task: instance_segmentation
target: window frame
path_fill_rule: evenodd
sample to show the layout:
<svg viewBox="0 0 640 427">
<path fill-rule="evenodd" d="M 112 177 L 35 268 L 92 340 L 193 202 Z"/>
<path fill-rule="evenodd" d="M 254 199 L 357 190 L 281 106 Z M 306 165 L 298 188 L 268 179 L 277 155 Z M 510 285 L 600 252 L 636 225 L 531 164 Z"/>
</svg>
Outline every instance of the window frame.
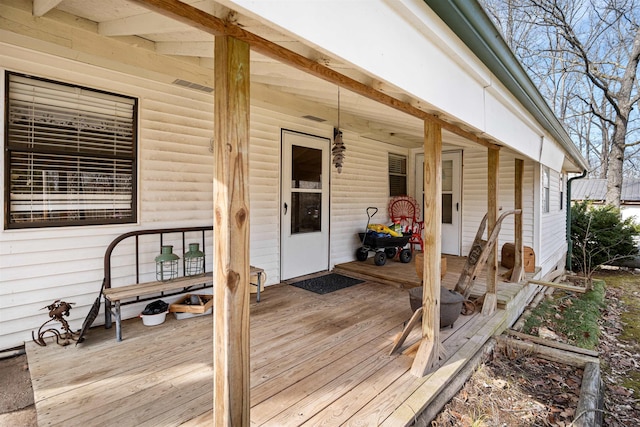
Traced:
<svg viewBox="0 0 640 427">
<path fill-rule="evenodd" d="M 79 85 L 6 70 L 5 75 L 4 156 L 4 229 L 18 229 L 83 226 L 138 223 L 138 128 L 139 106 L 138 98 Z M 81 149 L 89 144 L 82 138 L 84 146 L 72 152 L 64 145 L 52 149 L 41 144 L 28 144 L 14 139 L 10 141 L 11 133 L 21 126 L 10 123 L 12 113 L 16 107 L 12 107 L 12 93 L 12 88 L 21 84 L 12 82 L 17 80 L 32 80 L 34 85 L 41 84 L 58 88 L 59 92 L 54 92 L 64 102 L 74 103 L 73 96 L 65 97 L 65 87 L 95 100 L 106 97 L 120 99 L 131 108 L 130 116 L 124 118 L 128 121 L 126 129 L 131 134 L 123 140 L 116 138 L 117 133 L 113 132 L 114 145 L 103 144 L 108 141 L 107 137 L 98 138 L 94 151 Z M 67 187 L 59 193 L 63 205 L 74 206 L 73 202 L 68 200 L 70 195 L 77 194 L 100 201 L 95 194 L 100 194 L 100 189 L 86 192 L 72 192 L 67 186 L 77 189 L 81 180 L 99 185 L 102 173 L 107 175 L 115 183 L 124 176 L 125 184 L 121 184 L 116 191 L 105 193 L 112 197 L 107 201 L 117 202 L 122 194 L 131 198 L 123 198 L 129 206 L 125 215 L 108 217 L 108 208 L 97 208 L 89 206 L 90 201 L 76 202 L 75 213 L 71 209 L 67 215 L 79 216 L 81 218 L 45 219 L 47 214 L 53 212 L 59 214 L 60 210 L 43 209 L 36 214 L 39 218 L 21 221 L 12 219 L 13 209 L 17 200 L 12 192 L 12 166 L 16 167 L 16 160 L 12 161 L 15 155 L 15 159 L 25 158 L 36 158 L 48 156 L 60 170 L 54 173 L 64 175 L 63 186 Z M 52 137 L 65 141 L 65 134 L 76 129 L 78 133 L 87 132 L 86 126 L 48 124 L 47 131 L 58 126 Z M 39 172 L 44 186 L 44 174 L 53 172 L 42 167 L 47 161 L 38 159 L 42 163 L 30 170 Z M 118 169 L 109 170 L 95 161 L 97 159 L 109 159 Z M 34 193 L 38 197 L 44 197 L 45 191 L 42 187 L 39 192 Z M 114 151 L 114 147 L 119 149 L 116 154 L 104 153 L 105 150 Z M 126 151 L 120 147 L 121 141 L 125 141 Z M 95 165 L 91 171 L 89 165 L 93 159 Z M 26 126 L 30 131 L 35 128 L 30 124 Z M 115 113 L 107 118 L 113 119 L 117 117 Z M 118 193 L 125 187 L 127 192 Z M 84 120 L 78 120 L 72 124 L 79 123 Z M 108 172 L 101 172 L 102 167 Z M 31 204 L 38 203 L 34 199 Z"/>
<path fill-rule="evenodd" d="M 543 213 L 549 213 L 550 211 L 550 168 L 546 166 L 542 166 L 541 186 L 542 188 L 541 200 L 542 210 Z"/>
<path fill-rule="evenodd" d="M 388 153 L 388 167 L 389 197 L 400 196 L 407 195 L 408 185 L 407 179 L 408 177 L 408 156 L 400 154 L 392 153 Z M 392 177 L 404 177 L 404 191 L 401 195 L 400 193 L 396 194 L 392 191 Z M 396 160 L 404 163 L 404 172 L 400 171 L 401 172 L 393 171 L 392 168 L 392 160 Z M 402 169 L 402 167 L 399 168 Z"/>
<path fill-rule="evenodd" d="M 559 178 L 559 193 L 560 205 L 559 210 L 562 211 L 564 210 L 564 205 L 565 189 L 564 191 L 565 185 L 565 177 L 564 173 L 560 173 Z"/>
</svg>

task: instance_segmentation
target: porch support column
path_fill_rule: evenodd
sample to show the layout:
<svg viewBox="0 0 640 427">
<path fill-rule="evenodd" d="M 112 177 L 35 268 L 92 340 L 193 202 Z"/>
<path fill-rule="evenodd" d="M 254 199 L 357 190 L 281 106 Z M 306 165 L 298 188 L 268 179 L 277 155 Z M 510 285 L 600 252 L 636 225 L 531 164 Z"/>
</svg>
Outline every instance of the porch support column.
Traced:
<svg viewBox="0 0 640 427">
<path fill-rule="evenodd" d="M 488 195 L 488 201 L 487 206 L 488 210 L 487 221 L 487 237 L 491 234 L 496 225 L 498 210 L 498 192 L 499 150 L 488 150 L 488 179 L 487 183 Z M 498 246 L 498 241 L 496 237 L 495 243 L 491 249 L 487 262 L 487 288 L 482 309 L 482 313 L 486 315 L 492 314 L 497 308 L 497 294 Z"/>
<path fill-rule="evenodd" d="M 515 177 L 514 190 L 514 210 L 520 210 L 520 213 L 515 213 L 514 224 L 514 234 L 515 256 L 513 269 L 510 281 L 518 284 L 524 277 L 524 261 L 523 238 L 522 234 L 523 230 L 523 192 L 522 188 L 523 182 L 524 160 L 520 159 L 515 159 L 515 168 L 514 173 Z"/>
<path fill-rule="evenodd" d="M 214 149 L 215 161 L 213 191 L 214 195 L 214 321 L 213 325 L 214 375 L 214 423 L 215 427 L 250 426 L 249 327 L 249 218 L 248 155 L 249 123 L 249 51 L 249 44 L 227 36 L 215 37 L 215 102 Z"/>
<path fill-rule="evenodd" d="M 439 337 L 440 323 L 440 292 L 441 226 L 442 150 L 442 133 L 441 126 L 437 123 L 425 120 L 424 151 L 424 249 L 422 339 L 411 369 L 413 375 L 420 377 L 425 375 L 438 365 L 440 355 L 442 350 Z"/>
</svg>

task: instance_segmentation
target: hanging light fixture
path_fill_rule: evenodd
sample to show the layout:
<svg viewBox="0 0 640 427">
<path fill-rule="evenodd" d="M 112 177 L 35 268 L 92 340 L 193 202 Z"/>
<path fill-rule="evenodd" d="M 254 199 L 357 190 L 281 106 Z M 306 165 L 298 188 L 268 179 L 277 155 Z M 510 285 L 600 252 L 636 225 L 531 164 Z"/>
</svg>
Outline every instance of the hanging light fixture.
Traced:
<svg viewBox="0 0 640 427">
<path fill-rule="evenodd" d="M 344 160 L 345 156 L 344 153 L 346 150 L 344 143 L 342 139 L 342 132 L 340 129 L 340 90 L 338 86 L 338 119 L 337 126 L 334 130 L 334 141 L 332 149 L 333 163 L 339 173 L 341 173 Z"/>
</svg>

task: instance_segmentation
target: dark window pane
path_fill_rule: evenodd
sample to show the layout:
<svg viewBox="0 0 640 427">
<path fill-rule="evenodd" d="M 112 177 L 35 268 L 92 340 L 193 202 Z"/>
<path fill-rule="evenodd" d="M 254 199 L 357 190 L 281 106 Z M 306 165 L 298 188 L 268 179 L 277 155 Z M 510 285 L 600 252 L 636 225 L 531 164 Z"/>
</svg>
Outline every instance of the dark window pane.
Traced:
<svg viewBox="0 0 640 427">
<path fill-rule="evenodd" d="M 393 154 L 388 154 L 389 184 L 389 194 L 391 197 L 405 195 L 407 194 L 406 170 L 407 162 L 406 156 L 404 156 Z"/>
<path fill-rule="evenodd" d="M 321 189 L 322 159 L 322 150 L 298 146 L 292 146 L 292 188 L 307 189 Z"/>
<path fill-rule="evenodd" d="M 321 231 L 321 193 L 312 193 L 292 192 L 291 233 L 294 234 Z"/>
<path fill-rule="evenodd" d="M 442 223 L 447 224 L 452 224 L 453 210 L 453 198 L 451 194 L 442 194 Z"/>
</svg>

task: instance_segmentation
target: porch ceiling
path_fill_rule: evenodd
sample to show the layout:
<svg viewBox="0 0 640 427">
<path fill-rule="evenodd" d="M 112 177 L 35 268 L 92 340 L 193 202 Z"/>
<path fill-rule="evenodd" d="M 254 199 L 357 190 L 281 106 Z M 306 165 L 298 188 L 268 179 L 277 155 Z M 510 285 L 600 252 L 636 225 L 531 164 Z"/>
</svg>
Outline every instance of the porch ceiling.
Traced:
<svg viewBox="0 0 640 427">
<path fill-rule="evenodd" d="M 34 16 L 95 28 L 97 34 L 185 62 L 201 69 L 213 71 L 213 36 L 201 30 L 151 11 L 137 2 L 126 0 L 33 0 L 32 12 Z M 338 86 L 256 52 L 251 52 L 251 87 L 253 103 L 298 117 L 310 116 L 320 119 L 333 126 L 338 125 Z M 290 34 L 286 34 L 271 26 L 229 8 L 227 0 L 183 0 L 183 2 L 287 49 L 398 100 L 417 107 L 448 122 L 452 121 L 422 101 L 415 100 L 395 87 L 377 80 L 336 57 L 315 48 Z M 423 145 L 423 120 L 342 88 L 340 92 L 340 128 L 355 132 L 365 137 L 409 148 L 417 148 Z M 445 150 L 475 143 L 444 129 L 443 140 Z M 21 3 L 23 8 L 30 6 L 28 1 L 9 0 L 9 3 Z M 181 75 L 167 76 L 168 83 L 181 78 Z M 207 86 L 207 81 L 194 83 Z M 462 127 L 463 131 L 473 131 Z"/>
</svg>

